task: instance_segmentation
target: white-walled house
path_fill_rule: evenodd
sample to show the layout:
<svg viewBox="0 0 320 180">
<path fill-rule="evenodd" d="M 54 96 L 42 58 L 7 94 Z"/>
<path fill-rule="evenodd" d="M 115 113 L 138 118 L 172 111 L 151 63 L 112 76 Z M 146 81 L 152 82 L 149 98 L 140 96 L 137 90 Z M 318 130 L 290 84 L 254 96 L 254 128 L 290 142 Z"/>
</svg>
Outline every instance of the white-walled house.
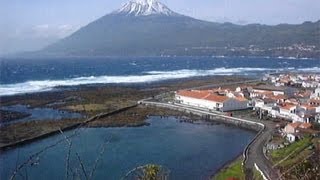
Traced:
<svg viewBox="0 0 320 180">
<path fill-rule="evenodd" d="M 313 92 L 310 97 L 310 99 L 315 99 L 320 98 L 320 88 L 316 88 Z"/>
<path fill-rule="evenodd" d="M 302 87 L 307 88 L 315 88 L 320 87 L 320 83 L 313 81 L 303 81 L 302 83 Z"/>
<path fill-rule="evenodd" d="M 280 105 L 279 108 L 279 115 L 285 118 L 287 118 L 292 119 L 293 117 L 294 116 L 295 116 L 296 109 L 296 105 L 286 104 L 282 105 Z"/>
<path fill-rule="evenodd" d="M 320 123 L 320 114 L 317 114 L 315 117 L 315 121 L 319 123 Z"/>
<path fill-rule="evenodd" d="M 309 129 L 311 128 L 311 124 L 310 123 L 294 122 L 295 123 L 290 123 L 286 125 L 283 131 L 285 133 L 286 137 L 290 142 L 294 142 L 297 138 L 297 135 L 296 134 L 300 132 L 301 129 Z"/>
<path fill-rule="evenodd" d="M 247 109 L 248 107 L 248 100 L 242 97 L 237 97 L 231 98 L 227 96 L 223 95 L 219 95 L 212 91 L 204 90 L 205 91 L 193 90 L 182 90 L 177 92 L 176 93 L 175 98 L 176 102 L 186 105 L 202 108 L 205 108 L 211 110 L 227 111 L 238 110 Z"/>
<path fill-rule="evenodd" d="M 297 139 L 296 135 L 294 134 L 287 134 L 286 136 L 287 140 L 291 143 L 295 142 Z"/>
<path fill-rule="evenodd" d="M 257 87 L 253 87 L 252 91 L 256 93 L 263 93 L 272 92 L 273 95 L 284 95 L 285 93 L 285 88 L 281 87 L 264 86 L 263 86 L 255 86 Z"/>
<path fill-rule="evenodd" d="M 308 102 L 309 106 L 310 109 L 314 108 L 315 113 L 320 113 L 320 98 L 312 98 L 314 99 L 310 99 Z"/>
<path fill-rule="evenodd" d="M 298 129 L 301 123 L 297 122 L 293 123 L 290 123 L 286 125 L 284 129 L 284 133 L 289 134 L 297 133 L 298 131 Z"/>
</svg>

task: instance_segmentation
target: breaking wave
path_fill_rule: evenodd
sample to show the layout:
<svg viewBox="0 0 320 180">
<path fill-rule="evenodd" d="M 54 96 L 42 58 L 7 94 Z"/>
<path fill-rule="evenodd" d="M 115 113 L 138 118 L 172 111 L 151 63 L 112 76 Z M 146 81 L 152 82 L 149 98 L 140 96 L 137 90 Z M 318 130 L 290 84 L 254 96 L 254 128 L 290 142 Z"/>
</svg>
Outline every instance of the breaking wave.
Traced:
<svg viewBox="0 0 320 180">
<path fill-rule="evenodd" d="M 279 70 L 281 69 L 259 68 L 217 68 L 210 70 L 188 70 L 188 69 L 169 71 L 151 71 L 145 72 L 141 75 L 117 76 L 94 76 L 74 78 L 62 80 L 51 80 L 29 81 L 21 83 L 11 84 L 4 84 L 0 85 L 0 96 L 6 96 L 19 94 L 39 92 L 49 91 L 55 88 L 63 86 L 73 86 L 93 84 L 109 84 L 132 83 L 145 83 L 176 79 L 188 78 L 193 77 L 198 77 L 218 75 L 226 75 L 247 74 Z M 297 69 L 297 70 L 306 71 L 320 72 L 320 68 L 316 67 L 312 68 Z"/>
</svg>

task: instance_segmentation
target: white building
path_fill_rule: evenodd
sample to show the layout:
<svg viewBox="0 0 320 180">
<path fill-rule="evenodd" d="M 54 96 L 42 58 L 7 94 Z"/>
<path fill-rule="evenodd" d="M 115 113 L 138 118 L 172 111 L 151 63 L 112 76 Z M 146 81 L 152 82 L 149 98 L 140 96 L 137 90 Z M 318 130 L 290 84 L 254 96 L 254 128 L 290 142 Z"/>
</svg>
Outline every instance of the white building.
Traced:
<svg viewBox="0 0 320 180">
<path fill-rule="evenodd" d="M 295 134 L 287 134 L 286 136 L 287 140 L 291 143 L 296 141 L 297 138 Z"/>
<path fill-rule="evenodd" d="M 315 88 L 320 87 L 320 84 L 318 82 L 312 81 L 303 81 L 302 83 L 302 87 L 307 88 Z"/>
<path fill-rule="evenodd" d="M 282 106 L 279 106 L 279 115 L 284 117 L 287 118 L 292 119 L 295 114 L 296 110 L 296 106 L 294 105 L 288 104 L 286 104 Z"/>
<path fill-rule="evenodd" d="M 257 86 L 259 87 L 255 87 L 251 90 L 255 93 L 261 94 L 265 93 L 272 92 L 272 94 L 276 96 L 277 95 L 284 95 L 285 93 L 283 89 L 279 87 L 280 88 L 276 87 L 273 87 L 273 88 L 265 86 Z"/>
<path fill-rule="evenodd" d="M 247 109 L 248 107 L 248 100 L 242 97 L 233 97 L 231 98 L 227 96 L 223 95 L 219 95 L 212 91 L 187 90 L 182 90 L 177 92 L 175 97 L 176 101 L 177 102 L 186 105 L 212 110 L 227 111 L 238 110 Z"/>
<path fill-rule="evenodd" d="M 316 88 L 312 94 L 311 93 L 310 99 L 316 99 L 320 98 L 320 88 Z"/>
</svg>

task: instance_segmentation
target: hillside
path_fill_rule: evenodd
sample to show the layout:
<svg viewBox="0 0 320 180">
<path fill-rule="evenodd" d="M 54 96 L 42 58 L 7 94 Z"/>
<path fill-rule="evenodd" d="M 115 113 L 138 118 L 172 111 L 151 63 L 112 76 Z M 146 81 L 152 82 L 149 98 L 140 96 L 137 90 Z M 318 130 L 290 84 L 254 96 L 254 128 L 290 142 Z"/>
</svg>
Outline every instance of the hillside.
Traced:
<svg viewBox="0 0 320 180">
<path fill-rule="evenodd" d="M 121 8 L 93 22 L 82 28 L 70 36 L 58 42 L 47 47 L 38 53 L 44 55 L 69 56 L 150 56 L 173 55 L 237 55 L 278 56 L 309 57 L 320 57 L 320 21 L 316 22 L 308 22 L 298 25 L 294 25 L 282 24 L 274 26 L 270 26 L 257 24 L 243 25 L 237 25 L 229 23 L 216 23 L 199 20 L 176 13 L 172 11 L 164 5 L 154 0 L 137 0 L 135 1 L 130 1 Z"/>
</svg>

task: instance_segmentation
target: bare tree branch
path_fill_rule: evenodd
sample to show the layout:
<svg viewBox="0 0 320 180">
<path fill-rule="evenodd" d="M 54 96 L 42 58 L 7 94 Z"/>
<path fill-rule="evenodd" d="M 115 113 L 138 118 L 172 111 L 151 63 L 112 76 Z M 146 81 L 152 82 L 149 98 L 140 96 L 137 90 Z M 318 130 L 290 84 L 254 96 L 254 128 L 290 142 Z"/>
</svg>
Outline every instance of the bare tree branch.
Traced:
<svg viewBox="0 0 320 180">
<path fill-rule="evenodd" d="M 45 147 L 37 152 L 29 156 L 27 160 L 22 163 L 18 166 L 16 168 L 12 173 L 11 177 L 8 179 L 13 180 L 22 168 L 31 163 L 35 161 L 33 160 L 43 153 L 52 148 L 56 146 L 65 141 L 64 139 L 61 139 L 59 140 L 53 144 L 50 145 Z M 76 135 L 77 133 L 78 135 L 78 131 L 76 131 L 71 135 L 68 137 L 72 137 Z"/>
<path fill-rule="evenodd" d="M 106 148 L 106 145 L 110 142 L 106 140 L 103 144 L 102 143 L 100 150 L 101 148 L 99 155 L 95 161 L 95 163 L 89 177 L 89 179 L 93 179 L 92 178 L 95 172 L 99 162 L 101 160 Z"/>
<path fill-rule="evenodd" d="M 81 168 L 83 172 L 83 173 L 85 176 L 86 180 L 87 180 L 89 179 L 85 169 L 84 163 L 82 161 L 80 156 L 76 150 L 75 153 L 79 162 L 81 166 Z M 59 130 L 60 132 L 64 137 L 66 141 L 66 143 L 67 141 L 70 146 L 72 143 L 68 137 L 67 136 L 66 137 L 64 133 L 60 128 Z"/>
<path fill-rule="evenodd" d="M 69 164 L 70 160 L 71 151 L 72 143 L 70 143 L 68 147 L 68 151 L 66 159 L 66 180 L 68 180 L 69 176 L 69 175 L 70 164 L 69 166 L 70 162 Z"/>
</svg>

